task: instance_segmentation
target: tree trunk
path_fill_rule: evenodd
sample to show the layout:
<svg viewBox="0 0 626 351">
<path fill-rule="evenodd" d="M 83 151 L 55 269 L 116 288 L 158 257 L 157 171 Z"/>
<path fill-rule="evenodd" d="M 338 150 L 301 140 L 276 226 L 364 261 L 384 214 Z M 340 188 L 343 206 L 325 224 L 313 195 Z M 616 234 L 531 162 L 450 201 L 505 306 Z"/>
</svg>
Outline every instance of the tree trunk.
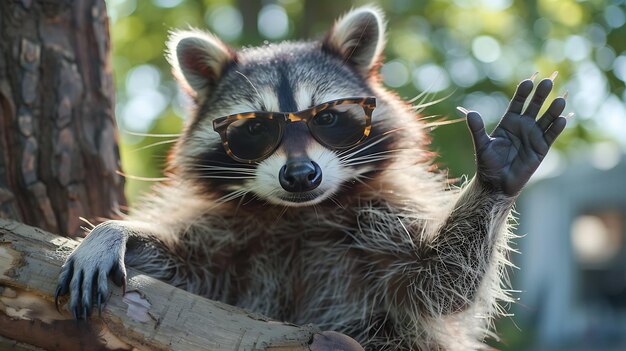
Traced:
<svg viewBox="0 0 626 351">
<path fill-rule="evenodd" d="M 104 0 L 7 0 L 0 3 L 0 218 L 12 218 L 50 231 L 67 235 L 78 235 L 80 231 L 79 217 L 113 217 L 124 202 L 123 181 L 116 173 L 119 163 L 114 116 L 114 93 L 110 63 L 110 47 L 107 17 Z"/>
<path fill-rule="evenodd" d="M 60 267 L 68 253 L 78 245 L 76 241 L 56 236 L 19 223 L 0 219 L 0 336 L 7 337 L 15 342 L 24 342 L 48 350 L 179 350 L 183 351 L 202 350 L 293 350 L 310 351 L 337 350 L 356 351 L 363 350 L 355 341 L 339 333 L 322 332 L 311 326 L 298 326 L 271 320 L 266 317 L 197 296 L 141 274 L 133 269 L 128 270 L 127 294 L 123 295 L 121 289 L 113 286 L 107 304 L 100 318 L 96 314 L 87 321 L 76 323 L 68 312 L 58 313 L 54 306 L 53 295 Z M 64 305 L 68 298 L 63 298 L 60 305 Z M 0 348 L 4 344 L 0 338 Z"/>
</svg>

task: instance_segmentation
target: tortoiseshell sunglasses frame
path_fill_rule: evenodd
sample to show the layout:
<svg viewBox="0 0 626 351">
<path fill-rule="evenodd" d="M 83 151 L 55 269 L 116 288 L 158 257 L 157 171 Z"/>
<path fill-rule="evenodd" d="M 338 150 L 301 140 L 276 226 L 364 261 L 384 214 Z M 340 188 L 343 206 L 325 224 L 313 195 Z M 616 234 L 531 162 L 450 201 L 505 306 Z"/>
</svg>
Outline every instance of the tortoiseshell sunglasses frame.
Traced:
<svg viewBox="0 0 626 351">
<path fill-rule="evenodd" d="M 246 163 L 253 163 L 258 162 L 270 156 L 280 144 L 286 124 L 301 121 L 306 123 L 312 136 L 321 144 L 332 149 L 344 149 L 352 147 L 362 142 L 371 133 L 371 127 L 372 113 L 376 106 L 376 97 L 351 97 L 338 99 L 323 103 L 301 111 L 291 113 L 285 112 L 273 112 L 261 111 L 241 113 L 220 117 L 213 120 L 213 129 L 220 135 L 225 151 L 230 157 L 239 162 Z M 339 147 L 328 144 L 318 138 L 311 130 L 309 124 L 317 114 L 327 109 L 343 104 L 352 104 L 359 105 L 363 108 L 366 121 L 363 136 L 357 141 L 349 145 Z M 279 123 L 279 130 L 278 141 L 271 151 L 256 159 L 242 159 L 233 154 L 229 146 L 227 138 L 227 129 L 230 124 L 238 120 L 244 119 L 259 118 L 278 119 Z"/>
</svg>

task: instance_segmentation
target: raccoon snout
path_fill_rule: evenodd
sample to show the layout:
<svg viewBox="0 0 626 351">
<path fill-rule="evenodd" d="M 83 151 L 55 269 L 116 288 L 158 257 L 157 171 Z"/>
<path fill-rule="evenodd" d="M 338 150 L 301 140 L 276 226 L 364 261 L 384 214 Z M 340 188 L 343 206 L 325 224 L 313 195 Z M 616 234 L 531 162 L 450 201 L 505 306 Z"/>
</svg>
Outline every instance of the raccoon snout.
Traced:
<svg viewBox="0 0 626 351">
<path fill-rule="evenodd" d="M 322 178 L 322 173 L 321 169 L 317 163 L 309 160 L 303 161 L 300 160 L 296 161 L 289 161 L 284 165 L 281 168 L 279 172 L 279 181 L 284 190 L 291 192 L 302 192 L 312 190 L 316 188 L 320 185 Z"/>
</svg>

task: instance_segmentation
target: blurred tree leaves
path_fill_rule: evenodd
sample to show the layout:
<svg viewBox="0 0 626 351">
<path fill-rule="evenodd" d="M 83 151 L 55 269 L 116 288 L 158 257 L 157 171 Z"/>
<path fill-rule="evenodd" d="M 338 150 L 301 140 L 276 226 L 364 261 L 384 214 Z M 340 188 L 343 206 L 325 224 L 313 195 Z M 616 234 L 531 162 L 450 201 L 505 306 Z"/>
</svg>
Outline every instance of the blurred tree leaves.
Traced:
<svg viewBox="0 0 626 351">
<path fill-rule="evenodd" d="M 459 105 L 480 111 L 491 124 L 497 122 L 518 82 L 538 70 L 543 78 L 556 70 L 560 72 L 552 98 L 568 89 L 570 98 L 567 110 L 577 114 L 556 146 L 566 155 L 571 148 L 577 151 L 593 142 L 609 140 L 623 147 L 626 143 L 622 127 L 626 128 L 626 116 L 624 83 L 626 79 L 626 6 L 623 0 L 539 0 L 533 1 L 489 0 L 418 1 L 406 0 L 385 0 L 376 3 L 386 11 L 388 23 L 388 43 L 385 53 L 387 65 L 383 67 L 385 82 L 403 97 L 409 99 L 428 89 L 430 100 L 451 94 L 448 98 L 424 111 L 424 115 L 438 115 L 456 118 L 455 107 Z M 263 44 L 265 34 L 279 37 L 271 40 L 319 38 L 332 24 L 334 19 L 352 7 L 368 3 L 363 1 L 295 0 L 262 1 L 258 0 L 109 0 L 114 69 L 117 91 L 117 114 L 124 171 L 128 174 L 143 177 L 160 177 L 167 152 L 172 145 L 167 138 L 143 137 L 127 132 L 163 134 L 179 133 L 183 125 L 186 101 L 173 82 L 164 54 L 164 44 L 169 30 L 191 26 L 208 29 L 230 37 L 227 41 L 235 47 Z M 464 122 L 436 127 L 433 131 L 433 148 L 440 153 L 439 164 L 448 168 L 452 177 L 473 173 L 473 153 Z M 131 202 L 152 183 L 129 179 L 127 190 Z"/>
</svg>

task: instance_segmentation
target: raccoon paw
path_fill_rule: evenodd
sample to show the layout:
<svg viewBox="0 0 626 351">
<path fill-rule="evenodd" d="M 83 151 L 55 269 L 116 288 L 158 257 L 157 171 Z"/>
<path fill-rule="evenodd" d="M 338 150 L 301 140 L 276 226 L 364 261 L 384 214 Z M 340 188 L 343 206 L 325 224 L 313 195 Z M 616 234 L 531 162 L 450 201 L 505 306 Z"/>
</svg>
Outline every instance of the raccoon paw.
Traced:
<svg viewBox="0 0 626 351">
<path fill-rule="evenodd" d="M 533 96 L 526 109 L 522 112 L 525 103 L 533 89 L 533 83 L 531 79 L 525 80 L 520 83 L 510 104 L 508 109 L 498 125 L 490 135 L 486 133 L 482 118 L 478 112 L 459 109 L 466 114 L 468 124 L 474 143 L 477 165 L 477 176 L 481 182 L 509 196 L 515 196 L 519 193 L 543 160 L 553 142 L 565 128 L 566 118 L 560 115 L 564 110 L 566 103 L 564 97 L 559 97 L 552 101 L 544 115 L 536 119 L 539 111 L 553 87 L 554 73 L 552 77 L 542 80 L 538 85 Z"/>
<path fill-rule="evenodd" d="M 58 310 L 59 297 L 68 293 L 70 294 L 69 307 L 75 319 L 87 319 L 90 314 L 94 303 L 101 314 L 103 304 L 108 295 L 108 277 L 110 276 L 115 284 L 122 287 L 125 292 L 126 278 L 126 272 L 124 261 L 126 238 L 122 229 L 110 221 L 97 226 L 83 241 L 79 246 L 67 259 L 63 266 L 58 279 L 58 285 L 55 292 L 55 304 Z"/>
</svg>

